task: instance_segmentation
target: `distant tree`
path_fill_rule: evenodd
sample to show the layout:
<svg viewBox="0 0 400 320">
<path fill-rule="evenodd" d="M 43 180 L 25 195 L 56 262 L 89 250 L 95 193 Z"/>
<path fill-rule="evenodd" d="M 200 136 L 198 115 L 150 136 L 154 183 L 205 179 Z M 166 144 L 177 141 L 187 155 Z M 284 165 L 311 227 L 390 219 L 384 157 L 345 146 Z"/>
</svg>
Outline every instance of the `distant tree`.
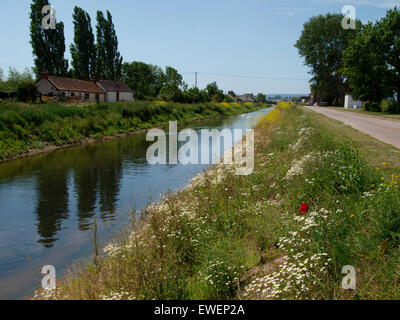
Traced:
<svg viewBox="0 0 400 320">
<path fill-rule="evenodd" d="M 73 16 L 74 32 L 74 43 L 70 47 L 72 60 L 73 74 L 74 78 L 86 80 L 90 80 L 96 73 L 96 54 L 95 41 L 91 24 L 91 19 L 88 13 L 75 5 Z"/>
<path fill-rule="evenodd" d="M 356 20 L 356 30 L 350 29 L 345 30 L 342 26 L 342 20 L 344 16 L 340 14 L 327 14 L 314 17 L 304 24 L 303 30 L 300 38 L 297 42 L 295 46 L 298 50 L 300 55 L 304 58 L 304 64 L 311 68 L 310 72 L 313 76 L 311 84 L 317 92 L 318 96 L 322 97 L 331 103 L 335 101 L 341 103 L 348 88 L 343 75 L 339 72 L 343 66 L 343 53 L 362 26 L 360 21 Z"/>
<path fill-rule="evenodd" d="M 182 92 L 182 98 L 183 102 L 190 103 L 198 103 L 207 102 L 208 100 L 208 95 L 206 92 L 195 87 L 193 87 Z"/>
<path fill-rule="evenodd" d="M 22 72 L 19 72 L 14 68 L 9 68 L 8 75 L 6 79 L 4 77 L 4 80 L 2 84 L 2 90 L 8 92 L 16 92 L 17 90 L 19 85 L 24 82 L 32 82 L 34 77 L 28 68 L 24 68 L 26 69 Z"/>
<path fill-rule="evenodd" d="M 153 82 L 152 83 L 154 92 L 152 94 L 153 97 L 156 97 L 165 83 L 165 74 L 162 68 L 158 66 L 154 65 L 151 65 L 152 71 L 152 78 Z"/>
<path fill-rule="evenodd" d="M 165 83 L 165 76 L 163 70 L 159 67 L 144 63 L 145 62 L 134 62 L 130 63 L 124 63 L 122 66 L 122 77 L 123 81 L 131 87 L 134 91 L 134 97 L 139 100 L 143 99 L 147 96 L 156 97 Z"/>
<path fill-rule="evenodd" d="M 211 100 L 215 102 L 221 102 L 224 100 L 225 96 L 222 90 L 219 89 L 217 83 L 215 82 L 211 82 L 213 83 L 208 84 L 205 89 L 210 99 Z"/>
<path fill-rule="evenodd" d="M 104 79 L 121 79 L 122 71 L 122 63 L 123 59 L 120 54 L 118 50 L 118 41 L 116 33 L 111 14 L 108 10 L 106 19 L 101 11 L 97 11 L 97 24 L 96 28 L 97 34 L 96 53 L 97 52 L 96 62 L 97 60 L 96 68 L 96 72 Z"/>
<path fill-rule="evenodd" d="M 158 96 L 161 99 L 167 101 L 180 102 L 182 99 L 182 93 L 178 87 L 173 84 L 168 84 L 162 87 Z"/>
<path fill-rule="evenodd" d="M 37 77 L 39 77 L 41 71 L 45 70 L 49 72 L 49 74 L 57 76 L 64 76 L 68 70 L 68 62 L 64 57 L 65 49 L 64 24 L 61 22 L 56 23 L 56 30 L 50 29 L 45 30 L 42 25 L 42 21 L 44 16 L 42 13 L 42 9 L 45 5 L 49 5 L 48 0 L 33 0 L 31 5 L 30 20 L 31 18 L 30 29 L 30 35 L 31 39 L 30 42 L 32 46 L 34 58 L 34 71 Z"/>
<path fill-rule="evenodd" d="M 256 101 L 257 99 L 257 102 L 261 103 L 265 103 L 266 101 L 266 95 L 262 93 L 259 93 L 257 96 Z"/>
<path fill-rule="evenodd" d="M 176 69 L 173 68 L 169 66 L 167 66 L 165 70 L 165 85 L 169 85 L 174 86 L 177 88 L 180 88 L 183 84 L 183 78 Z"/>
</svg>

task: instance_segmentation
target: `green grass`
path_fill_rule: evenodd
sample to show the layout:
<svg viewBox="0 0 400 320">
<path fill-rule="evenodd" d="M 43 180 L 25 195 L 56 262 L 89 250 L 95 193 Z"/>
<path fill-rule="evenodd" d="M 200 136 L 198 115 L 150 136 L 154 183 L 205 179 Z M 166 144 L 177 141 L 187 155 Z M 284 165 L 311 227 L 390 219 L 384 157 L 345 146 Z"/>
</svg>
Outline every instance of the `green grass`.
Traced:
<svg viewBox="0 0 400 320">
<path fill-rule="evenodd" d="M 215 103 L 193 104 L 159 103 L 139 101 L 131 103 L 116 103 L 110 104 L 102 103 L 85 107 L 60 105 L 56 104 L 32 105 L 9 102 L 0 103 L 0 160 L 12 158 L 33 149 L 40 149 L 47 145 L 53 145 L 60 146 L 68 144 L 74 144 L 86 138 L 98 138 L 111 135 L 131 132 L 136 130 L 168 125 L 168 121 L 175 120 L 185 123 L 208 118 L 217 118 L 249 112 L 265 107 L 265 105 L 224 105 Z"/>
<path fill-rule="evenodd" d="M 327 117 L 304 108 L 302 109 L 307 115 L 318 130 L 323 131 L 332 136 L 338 141 L 343 142 L 347 141 L 351 138 L 356 143 L 362 157 L 373 167 L 381 167 L 384 162 L 388 164 L 382 169 L 389 170 L 398 168 L 400 163 L 400 150 L 393 146 L 378 140 L 351 127 L 341 122 Z"/>
<path fill-rule="evenodd" d="M 375 169 L 363 155 L 368 147 L 366 143 L 351 140 L 341 131 L 336 130 L 340 125 L 323 117 L 296 107 L 282 108 L 271 112 L 256 128 L 255 156 L 256 169 L 250 176 L 236 176 L 230 167 L 218 167 L 194 180 L 191 187 L 176 194 L 166 194 L 161 204 L 148 206 L 139 217 L 134 214 L 132 224 L 106 248 L 104 257 L 75 271 L 74 277 L 59 283 L 58 289 L 35 297 L 49 299 L 376 299 L 400 299 L 399 273 L 400 255 L 400 208 L 399 169 L 395 162 L 386 171 Z M 342 266 L 353 265 L 357 272 L 357 290 L 342 290 Z M 298 209 L 303 202 L 309 204 L 309 211 L 302 215 Z M 380 150 L 393 151 L 386 144 Z"/>
</svg>

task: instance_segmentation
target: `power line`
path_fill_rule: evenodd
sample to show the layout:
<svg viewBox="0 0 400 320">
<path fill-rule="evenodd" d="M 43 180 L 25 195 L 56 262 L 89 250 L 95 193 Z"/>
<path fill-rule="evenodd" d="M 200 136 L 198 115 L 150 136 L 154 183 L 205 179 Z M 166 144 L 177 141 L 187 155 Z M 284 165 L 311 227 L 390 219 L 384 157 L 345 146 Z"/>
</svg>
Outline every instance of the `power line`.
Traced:
<svg viewBox="0 0 400 320">
<path fill-rule="evenodd" d="M 196 85 L 197 83 L 197 75 L 199 74 L 217 76 L 223 77 L 240 78 L 258 79 L 273 80 L 280 80 L 299 81 L 309 81 L 309 79 L 301 78 L 280 77 L 260 76 L 245 75 L 233 74 L 224 74 L 216 73 L 196 72 L 188 72 L 182 74 L 195 74 L 196 80 Z"/>
</svg>

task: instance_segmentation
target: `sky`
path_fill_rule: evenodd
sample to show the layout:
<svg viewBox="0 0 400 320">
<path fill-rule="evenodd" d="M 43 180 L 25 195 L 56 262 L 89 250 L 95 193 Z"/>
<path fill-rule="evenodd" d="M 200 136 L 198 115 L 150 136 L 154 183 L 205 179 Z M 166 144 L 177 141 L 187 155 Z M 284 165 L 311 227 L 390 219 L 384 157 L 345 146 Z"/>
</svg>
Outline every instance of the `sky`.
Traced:
<svg viewBox="0 0 400 320">
<path fill-rule="evenodd" d="M 79 6 L 90 14 L 94 31 L 97 10 L 110 11 L 113 17 L 119 42 L 119 49 L 125 62 L 141 61 L 163 67 L 172 66 L 180 72 L 190 87 L 194 86 L 194 72 L 198 72 L 198 86 L 203 89 L 206 84 L 215 81 L 223 91 L 234 90 L 237 94 L 250 92 L 272 94 L 284 93 L 303 94 L 309 93 L 309 73 L 294 45 L 300 36 L 304 23 L 313 16 L 329 13 L 341 13 L 344 5 L 353 5 L 356 10 L 356 17 L 364 22 L 376 20 L 384 16 L 387 10 L 400 5 L 400 1 L 383 0 L 212 0 L 81 0 L 52 0 L 51 3 L 56 10 L 56 20 L 65 22 L 66 58 L 70 59 L 69 47 L 73 40 L 73 30 L 72 15 L 74 6 Z M 29 16 L 31 0 L 16 0 L 3 2 L 0 14 L 0 68 L 7 72 L 10 66 L 20 71 L 33 65 L 32 49 L 29 40 Z"/>
</svg>

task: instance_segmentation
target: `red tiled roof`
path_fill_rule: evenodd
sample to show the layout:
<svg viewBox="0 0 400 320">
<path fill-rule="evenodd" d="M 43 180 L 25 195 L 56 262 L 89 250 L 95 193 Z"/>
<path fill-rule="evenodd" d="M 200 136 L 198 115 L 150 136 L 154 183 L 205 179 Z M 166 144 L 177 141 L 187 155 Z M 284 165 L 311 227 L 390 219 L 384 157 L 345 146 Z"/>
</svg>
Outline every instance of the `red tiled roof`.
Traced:
<svg viewBox="0 0 400 320">
<path fill-rule="evenodd" d="M 92 93 L 100 94 L 104 94 L 103 90 L 102 90 L 94 83 L 90 81 L 79 80 L 75 79 L 66 78 L 51 76 L 49 76 L 48 79 L 59 91 L 74 91 Z"/>
<path fill-rule="evenodd" d="M 120 81 L 116 80 L 102 80 L 98 81 L 103 88 L 108 91 L 125 92 L 133 92 L 133 90 L 126 84 Z"/>
</svg>

